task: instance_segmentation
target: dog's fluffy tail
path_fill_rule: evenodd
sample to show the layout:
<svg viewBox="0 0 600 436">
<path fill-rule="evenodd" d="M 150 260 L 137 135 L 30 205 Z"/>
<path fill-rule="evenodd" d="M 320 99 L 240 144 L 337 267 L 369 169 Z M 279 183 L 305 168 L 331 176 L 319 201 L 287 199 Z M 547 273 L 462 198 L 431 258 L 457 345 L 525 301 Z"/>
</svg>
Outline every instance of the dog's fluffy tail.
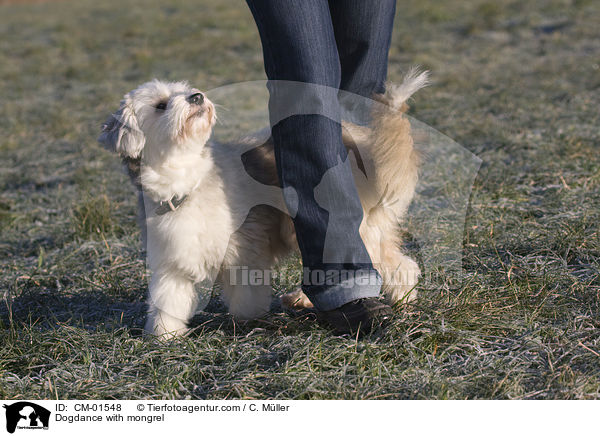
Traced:
<svg viewBox="0 0 600 436">
<path fill-rule="evenodd" d="M 418 177 L 418 155 L 414 147 L 409 120 L 404 114 L 408 108 L 406 102 L 414 93 L 428 84 L 428 72 L 413 68 L 405 76 L 402 83 L 398 85 L 389 85 L 386 93 L 379 97 L 379 101 L 384 104 L 376 104 L 373 110 L 372 125 L 371 151 L 375 169 L 375 184 L 380 199 L 377 207 L 383 208 L 382 212 L 392 212 L 399 218 L 404 214 L 412 197 Z"/>
</svg>

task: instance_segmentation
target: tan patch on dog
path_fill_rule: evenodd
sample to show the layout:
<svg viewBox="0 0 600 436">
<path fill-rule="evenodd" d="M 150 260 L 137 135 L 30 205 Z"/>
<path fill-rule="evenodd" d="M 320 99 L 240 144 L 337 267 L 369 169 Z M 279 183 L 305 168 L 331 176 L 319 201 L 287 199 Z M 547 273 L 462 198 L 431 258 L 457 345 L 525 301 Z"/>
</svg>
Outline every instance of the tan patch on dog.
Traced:
<svg viewBox="0 0 600 436">
<path fill-rule="evenodd" d="M 299 288 L 294 291 L 285 294 L 280 297 L 281 303 L 284 309 L 288 309 L 297 310 L 313 308 L 314 307 L 312 303 L 300 288 Z"/>
</svg>

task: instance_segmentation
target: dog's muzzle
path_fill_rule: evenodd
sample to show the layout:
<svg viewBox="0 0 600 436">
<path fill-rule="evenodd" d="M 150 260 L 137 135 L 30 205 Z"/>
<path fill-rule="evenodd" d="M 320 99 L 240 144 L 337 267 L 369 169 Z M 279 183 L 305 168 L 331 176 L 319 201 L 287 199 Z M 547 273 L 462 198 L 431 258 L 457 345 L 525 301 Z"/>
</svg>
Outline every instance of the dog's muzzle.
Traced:
<svg viewBox="0 0 600 436">
<path fill-rule="evenodd" d="M 190 104 L 198 105 L 202 105 L 204 102 L 204 95 L 201 93 L 194 93 L 186 98 L 187 102 Z"/>
</svg>

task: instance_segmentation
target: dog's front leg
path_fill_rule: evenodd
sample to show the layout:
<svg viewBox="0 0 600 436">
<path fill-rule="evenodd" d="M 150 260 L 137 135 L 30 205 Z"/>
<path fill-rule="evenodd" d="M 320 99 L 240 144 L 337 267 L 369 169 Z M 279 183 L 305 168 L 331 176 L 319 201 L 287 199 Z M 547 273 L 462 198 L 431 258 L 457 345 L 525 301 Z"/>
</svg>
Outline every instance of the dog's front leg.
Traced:
<svg viewBox="0 0 600 436">
<path fill-rule="evenodd" d="M 192 280 L 179 272 L 164 271 L 153 273 L 149 288 L 148 316 L 145 328 L 145 333 L 165 338 L 179 336 L 185 334 L 188 330 L 187 323 L 194 314 L 198 301 L 198 297 Z"/>
</svg>

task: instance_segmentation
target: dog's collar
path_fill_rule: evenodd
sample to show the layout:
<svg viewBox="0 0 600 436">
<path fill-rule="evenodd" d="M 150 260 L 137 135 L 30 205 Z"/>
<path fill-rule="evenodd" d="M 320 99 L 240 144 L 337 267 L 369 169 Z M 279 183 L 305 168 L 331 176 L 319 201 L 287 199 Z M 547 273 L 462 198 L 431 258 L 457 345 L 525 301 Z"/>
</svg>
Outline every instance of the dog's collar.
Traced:
<svg viewBox="0 0 600 436">
<path fill-rule="evenodd" d="M 155 210 L 155 214 L 160 216 L 173 211 L 177 210 L 183 202 L 187 199 L 188 195 L 181 196 L 181 198 L 175 195 L 169 199 L 160 201 L 157 206 Z"/>
</svg>

